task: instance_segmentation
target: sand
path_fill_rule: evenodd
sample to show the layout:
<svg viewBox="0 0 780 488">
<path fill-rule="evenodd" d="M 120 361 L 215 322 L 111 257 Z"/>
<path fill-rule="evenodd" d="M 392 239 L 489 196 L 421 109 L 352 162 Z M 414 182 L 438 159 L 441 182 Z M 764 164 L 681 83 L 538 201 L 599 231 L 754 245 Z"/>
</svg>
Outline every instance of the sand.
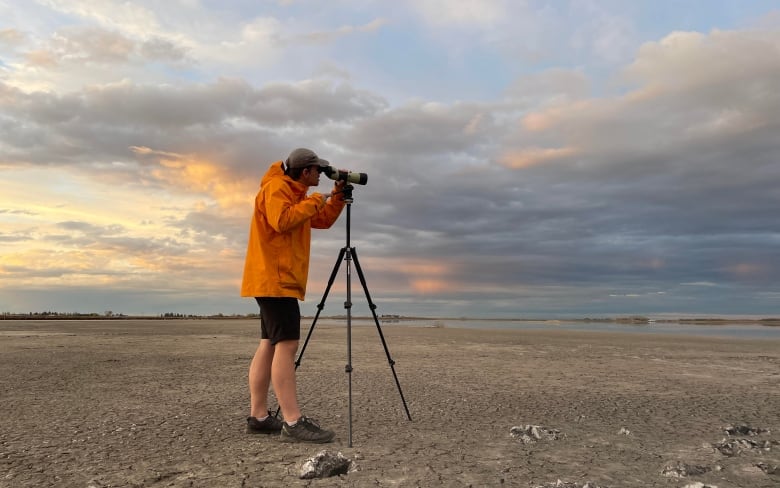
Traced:
<svg viewBox="0 0 780 488">
<path fill-rule="evenodd" d="M 304 412 L 338 433 L 334 443 L 323 445 L 281 443 L 278 438 L 244 433 L 248 404 L 246 372 L 256 345 L 257 322 L 249 320 L 0 321 L 0 487 L 134 487 L 138 486 L 295 487 L 554 486 L 559 479 L 562 486 L 637 487 L 681 487 L 699 482 L 712 487 L 780 487 L 780 340 L 751 340 L 568 331 L 492 331 L 383 325 L 383 330 L 413 421 L 408 421 L 375 327 L 353 327 L 353 447 L 348 446 L 348 408 L 345 325 L 317 325 L 298 372 L 299 394 Z M 315 480 L 299 479 L 300 464 L 324 448 L 353 460 L 352 471 L 345 475 Z M 558 435 L 525 443 L 509 434 L 513 427 L 536 425 Z M 770 430 L 754 436 L 725 434 L 724 428 L 741 425 Z M 719 442 L 740 439 L 729 456 L 714 448 Z"/>
</svg>

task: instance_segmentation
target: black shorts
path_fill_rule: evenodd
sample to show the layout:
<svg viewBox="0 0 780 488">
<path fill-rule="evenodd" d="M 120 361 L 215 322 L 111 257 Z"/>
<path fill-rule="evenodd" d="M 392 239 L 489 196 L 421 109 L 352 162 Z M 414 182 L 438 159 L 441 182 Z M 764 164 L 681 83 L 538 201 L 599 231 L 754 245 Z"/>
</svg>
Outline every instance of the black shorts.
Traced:
<svg viewBox="0 0 780 488">
<path fill-rule="evenodd" d="M 261 320 L 261 339 L 270 339 L 272 345 L 285 340 L 300 340 L 300 308 L 297 299 L 292 297 L 255 297 L 260 308 Z"/>
</svg>

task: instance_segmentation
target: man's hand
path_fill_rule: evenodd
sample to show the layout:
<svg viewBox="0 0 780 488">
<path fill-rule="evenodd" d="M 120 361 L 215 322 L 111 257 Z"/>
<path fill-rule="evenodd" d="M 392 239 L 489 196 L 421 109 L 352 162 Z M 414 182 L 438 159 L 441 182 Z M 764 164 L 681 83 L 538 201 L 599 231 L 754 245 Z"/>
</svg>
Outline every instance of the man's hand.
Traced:
<svg viewBox="0 0 780 488">
<path fill-rule="evenodd" d="M 336 194 L 342 192 L 346 184 L 346 181 L 342 180 L 337 180 L 334 184 L 334 188 L 332 192 L 331 193 L 335 195 Z"/>
<path fill-rule="evenodd" d="M 334 184 L 334 187 L 331 193 L 332 196 L 337 194 L 343 192 L 345 186 L 346 186 L 347 182 L 343 180 L 336 180 Z M 343 172 L 348 172 L 347 170 L 341 169 L 338 171 Z"/>
</svg>

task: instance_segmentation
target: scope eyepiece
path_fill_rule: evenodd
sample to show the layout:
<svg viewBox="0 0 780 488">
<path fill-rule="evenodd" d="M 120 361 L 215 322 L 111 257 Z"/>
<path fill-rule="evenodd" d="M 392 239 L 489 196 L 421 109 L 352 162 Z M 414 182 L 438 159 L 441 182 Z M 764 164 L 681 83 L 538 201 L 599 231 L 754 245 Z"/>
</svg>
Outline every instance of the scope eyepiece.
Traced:
<svg viewBox="0 0 780 488">
<path fill-rule="evenodd" d="M 367 182 L 367 174 L 363 173 L 337 170 L 330 166 L 328 166 L 323 168 L 323 172 L 331 179 L 337 181 L 341 180 L 350 183 L 365 185 Z"/>
</svg>

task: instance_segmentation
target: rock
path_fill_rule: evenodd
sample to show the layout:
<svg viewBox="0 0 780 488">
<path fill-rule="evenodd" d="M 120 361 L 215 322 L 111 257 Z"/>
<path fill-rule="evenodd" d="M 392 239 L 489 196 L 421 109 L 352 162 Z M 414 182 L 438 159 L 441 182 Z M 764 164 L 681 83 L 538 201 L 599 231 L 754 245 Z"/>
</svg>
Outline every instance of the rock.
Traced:
<svg viewBox="0 0 780 488">
<path fill-rule="evenodd" d="M 306 479 L 323 478 L 345 474 L 350 470 L 353 463 L 340 452 L 334 454 L 326 450 L 318 452 L 314 457 L 308 459 L 302 463 L 299 475 L 300 479 Z"/>
<path fill-rule="evenodd" d="M 723 455 L 731 457 L 740 454 L 742 451 L 758 449 L 767 450 L 771 450 L 772 446 L 780 444 L 780 442 L 772 440 L 756 441 L 749 439 L 724 439 L 719 443 L 713 444 L 713 447 Z"/>
<path fill-rule="evenodd" d="M 765 474 L 770 475 L 780 475 L 780 466 L 776 465 L 769 465 L 765 463 L 758 463 L 754 465 L 762 470 Z"/>
<path fill-rule="evenodd" d="M 621 428 L 618 432 L 619 435 L 624 435 L 628 436 L 632 434 L 631 433 L 630 430 L 626 429 L 625 427 L 621 427 Z"/>
<path fill-rule="evenodd" d="M 606 488 L 608 487 L 598 485 L 592 482 L 587 482 L 584 484 L 579 484 L 575 482 L 564 482 L 559 479 L 555 482 L 548 483 L 544 485 L 538 485 L 533 488 Z"/>
<path fill-rule="evenodd" d="M 703 474 L 711 470 L 709 467 L 697 465 L 688 465 L 678 461 L 676 464 L 666 466 L 662 472 L 663 476 L 674 478 L 683 478 L 689 476 L 695 476 Z"/>
<path fill-rule="evenodd" d="M 528 425 L 523 426 L 525 427 L 515 426 L 510 429 L 510 436 L 521 441 L 525 444 L 529 444 L 534 443 L 540 440 L 557 440 L 563 437 L 560 430 L 547 428 L 542 426 Z"/>
<path fill-rule="evenodd" d="M 684 486 L 683 488 L 719 488 L 715 485 L 708 485 L 701 482 L 696 482 Z"/>
<path fill-rule="evenodd" d="M 745 425 L 741 425 L 737 426 L 729 426 L 724 429 L 728 436 L 734 436 L 739 435 L 746 436 L 756 436 L 761 434 L 765 434 L 771 432 L 767 429 L 755 428 Z"/>
</svg>

